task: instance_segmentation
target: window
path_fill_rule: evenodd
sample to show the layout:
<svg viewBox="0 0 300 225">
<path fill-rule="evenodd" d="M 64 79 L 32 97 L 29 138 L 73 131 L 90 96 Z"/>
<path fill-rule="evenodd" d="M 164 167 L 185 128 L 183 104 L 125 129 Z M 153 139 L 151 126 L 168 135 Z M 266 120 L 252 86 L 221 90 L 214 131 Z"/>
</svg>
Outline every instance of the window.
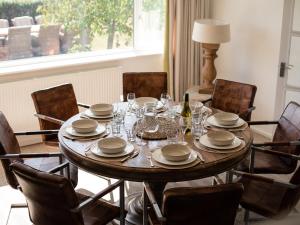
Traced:
<svg viewBox="0 0 300 225">
<path fill-rule="evenodd" d="M 94 52 L 115 49 L 162 50 L 163 45 L 164 23 L 164 0 L 5 0 L 0 2 L 0 61 L 53 55 L 79 53 L 92 51 Z M 5 26 L 5 20 L 7 21 L 8 27 Z"/>
</svg>

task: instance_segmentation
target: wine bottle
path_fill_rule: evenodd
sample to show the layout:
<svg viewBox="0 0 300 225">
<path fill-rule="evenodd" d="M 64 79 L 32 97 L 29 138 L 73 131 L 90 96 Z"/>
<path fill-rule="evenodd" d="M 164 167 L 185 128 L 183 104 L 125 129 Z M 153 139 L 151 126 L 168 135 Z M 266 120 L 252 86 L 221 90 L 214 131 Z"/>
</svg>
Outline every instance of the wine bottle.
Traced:
<svg viewBox="0 0 300 225">
<path fill-rule="evenodd" d="M 186 124 L 186 129 L 185 133 L 187 134 L 191 132 L 191 110 L 189 106 L 189 94 L 187 93 L 185 93 L 184 102 L 183 108 L 181 112 L 181 115 L 183 119 L 185 124 Z"/>
</svg>

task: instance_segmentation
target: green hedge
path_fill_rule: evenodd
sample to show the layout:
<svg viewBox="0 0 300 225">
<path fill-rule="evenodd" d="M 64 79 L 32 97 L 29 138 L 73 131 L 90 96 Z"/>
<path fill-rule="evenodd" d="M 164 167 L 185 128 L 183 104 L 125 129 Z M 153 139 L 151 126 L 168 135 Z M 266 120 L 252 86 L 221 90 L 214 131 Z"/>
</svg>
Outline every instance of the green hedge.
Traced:
<svg viewBox="0 0 300 225">
<path fill-rule="evenodd" d="M 6 0 L 2 1 L 0 0 L 0 18 L 3 19 L 8 19 L 11 26 L 11 19 L 15 17 L 24 16 L 31 16 L 34 18 L 38 13 L 36 12 L 38 7 L 38 6 L 42 4 L 42 0 L 25 0 L 21 1 L 11 0 Z"/>
</svg>

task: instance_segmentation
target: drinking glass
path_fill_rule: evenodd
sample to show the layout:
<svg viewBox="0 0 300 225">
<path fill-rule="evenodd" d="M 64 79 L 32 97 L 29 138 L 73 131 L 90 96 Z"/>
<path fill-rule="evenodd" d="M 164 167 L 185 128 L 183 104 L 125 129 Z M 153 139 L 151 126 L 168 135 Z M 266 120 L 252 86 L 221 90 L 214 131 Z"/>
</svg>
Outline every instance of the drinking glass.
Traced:
<svg viewBox="0 0 300 225">
<path fill-rule="evenodd" d="M 130 112 L 132 109 L 132 107 L 135 101 L 135 93 L 128 93 L 127 96 L 127 100 Z"/>
<path fill-rule="evenodd" d="M 187 129 L 188 127 L 188 125 L 186 121 L 183 117 L 180 117 L 179 120 L 179 125 L 181 129 L 182 141 L 183 142 L 185 142 L 185 136 L 184 138 Z"/>
<path fill-rule="evenodd" d="M 167 135 L 167 139 L 169 144 L 174 144 L 178 143 L 178 139 L 179 131 L 178 129 L 174 129 L 174 130 L 168 132 Z"/>
<path fill-rule="evenodd" d="M 143 140 L 144 128 L 144 124 L 143 119 L 141 119 L 137 121 L 136 126 L 136 134 L 138 134 L 139 132 L 140 136 L 140 140 L 137 144 L 137 145 L 142 146 L 146 145 L 147 143 Z"/>
<path fill-rule="evenodd" d="M 169 94 L 165 92 L 163 92 L 160 97 L 160 100 L 164 107 L 167 108 L 168 108 L 168 105 L 169 101 L 171 98 Z"/>
</svg>

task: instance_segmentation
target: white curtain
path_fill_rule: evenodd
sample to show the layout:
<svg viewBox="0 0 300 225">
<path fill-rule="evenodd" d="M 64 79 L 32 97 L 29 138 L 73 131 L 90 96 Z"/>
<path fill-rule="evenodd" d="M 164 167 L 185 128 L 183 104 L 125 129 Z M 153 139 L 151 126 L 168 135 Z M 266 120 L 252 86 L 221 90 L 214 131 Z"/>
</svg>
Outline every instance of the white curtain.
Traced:
<svg viewBox="0 0 300 225">
<path fill-rule="evenodd" d="M 200 45 L 192 40 L 192 35 L 194 20 L 210 17 L 210 0 L 168 0 L 167 9 L 167 17 L 166 36 L 165 64 L 169 77 L 169 91 L 176 101 L 181 100 L 184 93 L 191 86 L 200 84 L 200 73 L 202 61 Z"/>
</svg>

